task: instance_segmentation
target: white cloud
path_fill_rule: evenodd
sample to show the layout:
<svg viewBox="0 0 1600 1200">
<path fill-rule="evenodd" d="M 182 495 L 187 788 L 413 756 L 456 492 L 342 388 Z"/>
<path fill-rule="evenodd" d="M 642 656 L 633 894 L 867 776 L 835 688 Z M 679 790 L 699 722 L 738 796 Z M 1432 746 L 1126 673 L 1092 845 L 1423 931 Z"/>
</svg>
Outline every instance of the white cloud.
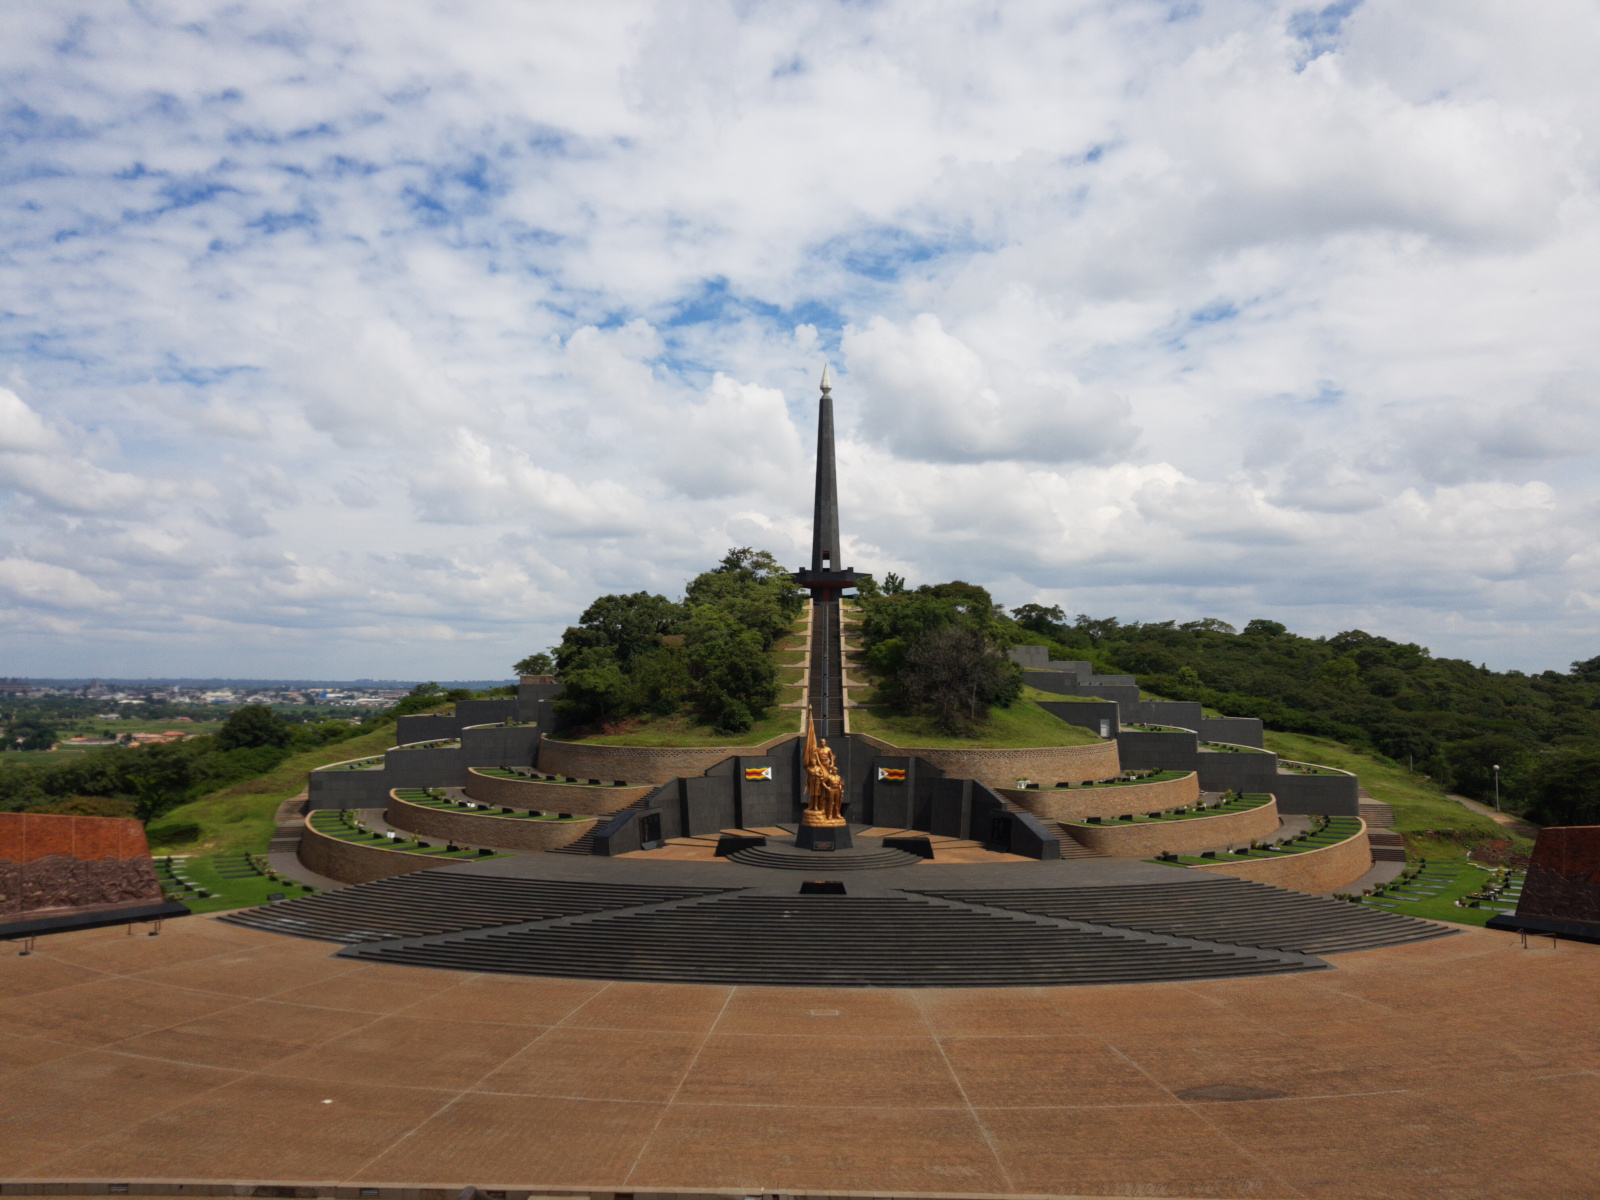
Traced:
<svg viewBox="0 0 1600 1200">
<path fill-rule="evenodd" d="M 11 596 L 14 602 L 54 609 L 74 609 L 101 608 L 114 604 L 118 597 L 96 585 L 93 581 L 69 569 L 23 558 L 7 557 L 0 560 L 0 588 Z"/>
<path fill-rule="evenodd" d="M 1 183 L 0 554 L 17 574 L 7 607 L 9 672 L 491 675 L 552 638 L 597 591 L 674 588 L 733 542 L 804 552 L 817 369 L 834 360 L 847 543 L 861 568 L 985 581 L 1012 604 L 1036 597 L 1129 617 L 1276 616 L 1313 633 L 1360 625 L 1478 659 L 1535 669 L 1593 655 L 1600 562 L 1588 549 L 1600 503 L 1600 186 L 1600 31 L 1582 0 L 1518 6 L 1370 0 L 1312 23 L 1291 3 L 991 5 L 683 5 L 429 7 L 189 0 L 131 10 L 76 3 L 0 11 L 9 172 Z"/>
</svg>

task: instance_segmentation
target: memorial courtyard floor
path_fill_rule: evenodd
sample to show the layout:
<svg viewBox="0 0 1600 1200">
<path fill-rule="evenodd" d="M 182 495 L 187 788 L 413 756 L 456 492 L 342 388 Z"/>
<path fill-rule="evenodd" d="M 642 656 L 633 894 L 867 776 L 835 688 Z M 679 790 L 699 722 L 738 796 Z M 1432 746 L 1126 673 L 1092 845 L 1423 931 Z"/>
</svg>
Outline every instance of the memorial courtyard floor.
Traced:
<svg viewBox="0 0 1600 1200">
<path fill-rule="evenodd" d="M 615 983 L 470 974 L 352 963 L 327 944 L 275 936 L 196 917 L 170 922 L 158 938 L 105 930 L 44 938 L 32 956 L 0 956 L 0 1181 L 177 1180 L 553 1189 L 603 1196 L 674 1188 L 698 1192 L 1318 1198 L 1592 1197 L 1600 1193 L 1600 947 L 1474 930 L 1421 944 L 1335 956 L 1334 970 L 1232 981 L 1080 988 L 959 990 L 824 990 Z"/>
</svg>

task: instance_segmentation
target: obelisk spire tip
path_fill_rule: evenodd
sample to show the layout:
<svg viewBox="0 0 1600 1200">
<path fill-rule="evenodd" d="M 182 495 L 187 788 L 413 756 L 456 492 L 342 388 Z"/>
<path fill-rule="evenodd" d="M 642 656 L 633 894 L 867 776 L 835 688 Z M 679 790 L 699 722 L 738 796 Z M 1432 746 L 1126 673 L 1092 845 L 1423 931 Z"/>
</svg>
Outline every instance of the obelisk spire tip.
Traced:
<svg viewBox="0 0 1600 1200">
<path fill-rule="evenodd" d="M 820 390 L 825 394 L 831 392 L 831 382 L 829 370 L 829 363 L 825 362 L 820 382 Z"/>
</svg>

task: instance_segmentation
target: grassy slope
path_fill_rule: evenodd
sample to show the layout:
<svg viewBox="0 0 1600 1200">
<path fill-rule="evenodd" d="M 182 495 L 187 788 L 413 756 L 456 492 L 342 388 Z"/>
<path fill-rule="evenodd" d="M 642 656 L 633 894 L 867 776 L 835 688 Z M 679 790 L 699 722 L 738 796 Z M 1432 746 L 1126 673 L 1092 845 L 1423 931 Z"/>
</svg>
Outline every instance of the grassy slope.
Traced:
<svg viewBox="0 0 1600 1200">
<path fill-rule="evenodd" d="M 851 732 L 871 735 L 904 747 L 937 748 L 1012 748 L 1080 745 L 1101 742 L 1100 738 L 1089 730 L 1065 723 L 1028 700 L 1019 700 L 1009 709 L 992 709 L 990 722 L 979 738 L 959 738 L 940 733 L 929 718 L 890 713 L 885 706 L 850 709 L 849 724 Z"/>
<path fill-rule="evenodd" d="M 1022 693 L 1023 698 L 1034 701 L 1067 702 L 1077 702 L 1097 704 L 1106 702 L 1100 698 L 1063 695 L 1047 691 L 1025 684 Z"/>
<path fill-rule="evenodd" d="M 1474 837 L 1498 840 L 1511 839 L 1525 848 L 1532 844 L 1515 836 L 1511 831 L 1447 798 L 1442 789 L 1389 760 L 1355 750 L 1340 742 L 1306 735 L 1268 731 L 1265 736 L 1266 748 L 1285 758 L 1331 766 L 1355 772 L 1372 797 L 1393 806 L 1396 830 L 1405 836 L 1409 852 L 1433 861 L 1465 858 L 1467 844 L 1419 836 L 1428 831 L 1453 830 Z"/>
<path fill-rule="evenodd" d="M 152 845 L 152 852 L 192 855 L 239 851 L 265 852 L 274 827 L 273 818 L 280 803 L 305 789 L 307 772 L 315 767 L 380 753 L 393 744 L 395 725 L 387 722 L 371 733 L 292 756 L 266 775 L 237 783 L 172 810 L 153 823 L 159 826 L 169 821 L 188 820 L 197 822 L 201 828 L 200 840 L 178 846 Z"/>
</svg>

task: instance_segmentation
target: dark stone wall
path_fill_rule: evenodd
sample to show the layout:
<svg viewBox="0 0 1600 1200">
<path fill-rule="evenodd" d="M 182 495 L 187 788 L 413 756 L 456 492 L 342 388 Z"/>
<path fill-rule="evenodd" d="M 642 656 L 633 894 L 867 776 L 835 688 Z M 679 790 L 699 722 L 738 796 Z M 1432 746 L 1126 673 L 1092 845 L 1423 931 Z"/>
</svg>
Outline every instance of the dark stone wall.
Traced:
<svg viewBox="0 0 1600 1200">
<path fill-rule="evenodd" d="M 1329 775 L 1301 775 L 1279 772 L 1268 789 L 1277 797 L 1279 812 L 1285 814 L 1359 816 L 1359 782 L 1356 776 L 1347 774 Z"/>
<path fill-rule="evenodd" d="M 1201 717 L 1199 727 L 1201 737 L 1205 740 L 1260 748 L 1264 748 L 1264 725 L 1260 719 L 1240 717 Z"/>
<path fill-rule="evenodd" d="M 1101 734 L 1102 722 L 1108 722 L 1109 737 L 1116 738 L 1120 729 L 1120 706 L 1108 701 L 1038 701 L 1038 706 L 1067 723 L 1089 729 L 1097 734 Z"/>
<path fill-rule="evenodd" d="M 1204 719 L 1202 705 L 1196 702 L 1143 700 L 1139 702 L 1134 719 L 1145 723 L 1167 725 L 1198 732 Z"/>
<path fill-rule="evenodd" d="M 496 725 L 463 728 L 460 735 L 462 743 L 461 751 L 464 768 L 480 767 L 495 768 L 533 766 L 541 730 L 536 725 Z"/>
<path fill-rule="evenodd" d="M 1197 734 L 1186 730 L 1166 731 L 1144 731 L 1124 729 L 1120 731 L 1117 741 L 1120 762 L 1123 768 L 1137 770 L 1196 770 L 1199 754 Z"/>
<path fill-rule="evenodd" d="M 467 781 L 467 764 L 458 747 L 419 749 L 392 749 L 386 752 L 383 772 L 382 794 L 386 797 L 389 790 L 404 787 L 463 787 Z"/>
<path fill-rule="evenodd" d="M 506 699 L 459 700 L 456 705 L 456 718 L 458 722 L 458 728 L 475 725 L 479 725 L 511 721 L 516 719 L 517 700 Z"/>
<path fill-rule="evenodd" d="M 339 770 L 335 771 L 315 770 L 308 774 L 308 810 L 335 808 L 365 808 L 382 807 L 386 802 L 389 791 L 397 785 L 390 782 L 387 772 L 381 769 L 369 770 Z"/>
<path fill-rule="evenodd" d="M 1278 776 L 1276 755 L 1271 753 L 1241 753 L 1216 751 L 1201 749 L 1196 756 L 1200 788 L 1204 791 L 1276 792 Z"/>
<path fill-rule="evenodd" d="M 438 714 L 412 714 L 397 718 L 395 745 L 404 745 L 419 742 L 453 738 L 459 734 L 462 724 L 456 716 Z"/>
</svg>

